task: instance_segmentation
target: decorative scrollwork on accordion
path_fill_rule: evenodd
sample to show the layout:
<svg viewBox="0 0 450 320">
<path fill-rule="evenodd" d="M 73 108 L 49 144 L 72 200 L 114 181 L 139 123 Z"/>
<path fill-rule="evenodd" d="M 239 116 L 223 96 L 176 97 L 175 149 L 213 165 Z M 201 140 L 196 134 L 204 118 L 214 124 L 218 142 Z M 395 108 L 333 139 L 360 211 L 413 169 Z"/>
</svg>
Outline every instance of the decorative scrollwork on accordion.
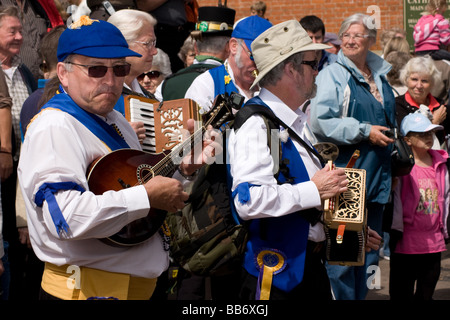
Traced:
<svg viewBox="0 0 450 320">
<path fill-rule="evenodd" d="M 348 190 L 337 197 L 335 205 L 335 213 L 334 220 L 345 222 L 351 222 L 358 223 L 363 221 L 364 209 L 364 201 L 365 179 L 365 171 L 361 173 L 361 170 L 355 169 L 345 169 L 348 181 Z"/>
<path fill-rule="evenodd" d="M 344 168 L 348 180 L 347 191 L 339 195 L 332 199 L 327 200 L 324 205 L 324 217 L 325 231 L 327 239 L 326 252 L 327 259 L 329 264 L 350 265 L 359 266 L 364 264 L 367 221 L 367 215 L 365 205 L 365 201 L 366 171 L 362 169 Z"/>
</svg>

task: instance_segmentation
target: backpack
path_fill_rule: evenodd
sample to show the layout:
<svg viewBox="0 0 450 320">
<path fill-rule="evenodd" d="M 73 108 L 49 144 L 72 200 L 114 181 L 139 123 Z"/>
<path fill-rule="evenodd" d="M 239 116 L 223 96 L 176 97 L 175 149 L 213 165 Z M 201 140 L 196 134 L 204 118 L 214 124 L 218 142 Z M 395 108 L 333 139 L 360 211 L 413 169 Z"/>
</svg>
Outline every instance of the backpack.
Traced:
<svg viewBox="0 0 450 320">
<path fill-rule="evenodd" d="M 200 276 L 223 276 L 232 274 L 240 270 L 247 241 L 249 221 L 241 221 L 238 216 L 231 197 L 231 182 L 228 167 L 225 161 L 220 164 L 215 163 L 203 166 L 200 170 L 196 180 L 192 185 L 187 205 L 180 211 L 168 214 L 166 221 L 170 230 L 171 243 L 170 248 L 171 257 L 179 266 L 187 271 Z M 261 114 L 261 106 L 250 105 L 243 108 L 236 114 L 236 118 L 226 126 L 237 130 L 253 113 Z M 267 133 L 269 138 L 272 129 L 279 129 L 279 127 L 271 116 L 262 115 L 267 127 Z M 224 146 L 223 156 L 226 157 L 226 151 Z M 277 174 L 281 165 L 276 166 Z M 269 149 L 271 139 L 268 139 Z M 223 145 L 226 146 L 225 138 Z"/>
</svg>

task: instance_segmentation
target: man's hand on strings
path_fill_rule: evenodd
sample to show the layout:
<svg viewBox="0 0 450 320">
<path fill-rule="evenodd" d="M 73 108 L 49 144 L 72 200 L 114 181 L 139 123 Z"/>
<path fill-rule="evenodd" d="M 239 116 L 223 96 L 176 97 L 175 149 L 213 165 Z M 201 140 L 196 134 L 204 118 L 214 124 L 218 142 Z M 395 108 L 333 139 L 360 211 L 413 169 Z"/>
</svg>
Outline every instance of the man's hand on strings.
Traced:
<svg viewBox="0 0 450 320">
<path fill-rule="evenodd" d="M 192 175 L 195 171 L 199 169 L 205 164 L 211 164 L 215 161 L 217 156 L 223 152 L 222 141 L 222 135 L 220 131 L 216 130 L 211 126 L 209 126 L 203 135 L 201 149 L 194 145 L 191 149 L 189 153 L 184 157 L 180 165 L 180 169 L 182 173 L 188 176 Z M 190 135 L 194 134 L 194 129 L 195 122 L 192 118 L 187 121 L 187 129 Z"/>
</svg>

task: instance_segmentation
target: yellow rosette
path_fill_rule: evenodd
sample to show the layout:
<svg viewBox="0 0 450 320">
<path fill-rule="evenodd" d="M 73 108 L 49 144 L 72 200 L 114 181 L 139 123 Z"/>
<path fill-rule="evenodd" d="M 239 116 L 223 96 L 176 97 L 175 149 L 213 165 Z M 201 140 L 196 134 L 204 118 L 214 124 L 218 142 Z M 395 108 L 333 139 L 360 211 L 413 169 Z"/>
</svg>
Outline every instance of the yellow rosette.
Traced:
<svg viewBox="0 0 450 320">
<path fill-rule="evenodd" d="M 256 298 L 260 300 L 269 300 L 272 283 L 273 276 L 281 272 L 285 268 L 286 264 L 286 260 L 282 252 L 278 250 L 272 249 L 264 249 L 259 252 L 256 258 L 257 266 L 260 271 L 260 275 L 258 279 L 257 297 Z"/>
</svg>

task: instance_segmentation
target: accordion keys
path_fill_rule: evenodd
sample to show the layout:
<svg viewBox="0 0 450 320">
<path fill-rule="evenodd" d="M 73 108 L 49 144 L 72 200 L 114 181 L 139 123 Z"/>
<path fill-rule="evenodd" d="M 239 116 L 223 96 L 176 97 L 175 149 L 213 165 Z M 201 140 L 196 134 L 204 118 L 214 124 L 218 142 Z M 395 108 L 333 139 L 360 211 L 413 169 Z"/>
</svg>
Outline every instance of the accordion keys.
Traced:
<svg viewBox="0 0 450 320">
<path fill-rule="evenodd" d="M 142 149 L 147 152 L 154 153 L 159 153 L 169 151 L 183 140 L 183 134 L 182 130 L 186 128 L 188 119 L 193 119 L 200 122 L 201 117 L 198 111 L 198 106 L 193 100 L 187 99 L 180 99 L 161 102 L 140 96 L 133 95 L 129 95 L 124 97 L 125 105 L 125 116 L 127 120 L 132 122 L 141 121 L 144 123 L 146 137 L 143 142 Z"/>
</svg>

